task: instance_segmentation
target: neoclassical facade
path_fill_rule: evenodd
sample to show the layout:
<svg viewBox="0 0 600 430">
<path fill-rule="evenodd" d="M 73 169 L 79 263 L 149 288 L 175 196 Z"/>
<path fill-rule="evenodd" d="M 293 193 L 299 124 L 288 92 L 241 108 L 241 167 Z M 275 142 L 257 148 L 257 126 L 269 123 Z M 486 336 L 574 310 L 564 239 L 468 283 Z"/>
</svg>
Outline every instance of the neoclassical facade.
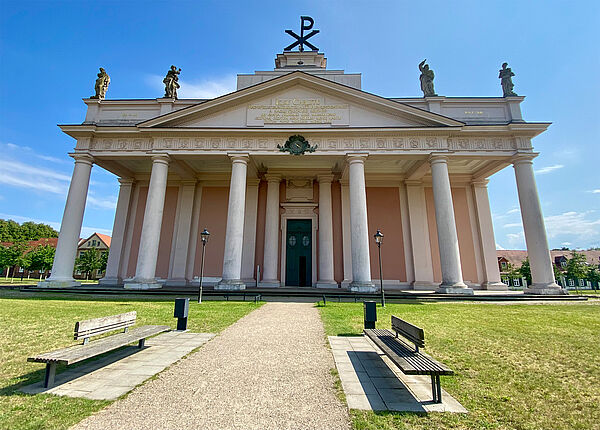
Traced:
<svg viewBox="0 0 600 430">
<path fill-rule="evenodd" d="M 211 234 L 206 250 L 204 281 L 218 289 L 273 287 L 341 288 L 356 291 L 377 291 L 379 274 L 374 232 L 379 228 L 385 236 L 382 251 L 385 289 L 418 289 L 470 294 L 476 289 L 507 289 L 500 279 L 487 188 L 487 178 L 505 167 L 514 167 L 533 282 L 527 292 L 552 295 L 562 291 L 554 281 L 548 245 L 532 165 L 536 156 L 530 141 L 550 124 L 524 122 L 519 106 L 524 97 L 463 97 L 385 98 L 361 90 L 361 75 L 327 69 L 323 53 L 286 51 L 275 58 L 276 69 L 238 76 L 237 91 L 210 100 L 164 98 L 131 100 L 83 99 L 88 108 L 84 123 L 60 127 L 78 142 L 72 156 L 75 162 L 51 277 L 40 286 L 74 286 L 73 267 L 92 166 L 96 165 L 119 176 L 120 185 L 107 270 L 101 284 L 133 289 L 193 286 L 199 282 L 201 246 L 200 233 L 205 227 Z"/>
</svg>

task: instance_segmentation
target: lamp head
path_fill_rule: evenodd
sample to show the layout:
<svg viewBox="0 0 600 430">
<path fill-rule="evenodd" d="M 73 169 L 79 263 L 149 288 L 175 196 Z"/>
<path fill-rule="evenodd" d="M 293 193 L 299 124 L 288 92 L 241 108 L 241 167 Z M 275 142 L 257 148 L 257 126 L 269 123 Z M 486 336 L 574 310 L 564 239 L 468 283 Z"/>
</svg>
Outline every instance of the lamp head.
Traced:
<svg viewBox="0 0 600 430">
<path fill-rule="evenodd" d="M 201 232 L 201 239 L 203 243 L 207 243 L 209 239 L 210 234 L 206 228 Z"/>
<path fill-rule="evenodd" d="M 375 235 L 374 236 L 375 240 L 377 244 L 381 244 L 383 241 L 383 237 L 385 236 L 381 233 L 380 229 L 377 229 L 377 231 Z"/>
</svg>

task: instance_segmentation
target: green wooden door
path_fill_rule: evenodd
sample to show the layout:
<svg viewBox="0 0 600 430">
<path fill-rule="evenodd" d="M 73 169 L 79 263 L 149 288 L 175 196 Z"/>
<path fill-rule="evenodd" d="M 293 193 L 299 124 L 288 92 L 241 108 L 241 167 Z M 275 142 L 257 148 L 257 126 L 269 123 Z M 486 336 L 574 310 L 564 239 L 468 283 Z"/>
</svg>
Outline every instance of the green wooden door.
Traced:
<svg viewBox="0 0 600 430">
<path fill-rule="evenodd" d="M 302 287 L 307 286 L 312 286 L 312 220 L 287 220 L 287 226 L 286 249 L 286 286 L 298 286 Z"/>
</svg>

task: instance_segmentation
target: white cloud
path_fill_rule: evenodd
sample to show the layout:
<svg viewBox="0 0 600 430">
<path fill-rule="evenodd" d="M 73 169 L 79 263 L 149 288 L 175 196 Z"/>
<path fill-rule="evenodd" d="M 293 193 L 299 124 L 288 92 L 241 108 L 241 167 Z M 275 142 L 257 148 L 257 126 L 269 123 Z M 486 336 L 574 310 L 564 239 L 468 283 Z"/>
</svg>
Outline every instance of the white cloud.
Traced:
<svg viewBox="0 0 600 430">
<path fill-rule="evenodd" d="M 521 227 L 522 229 L 522 223 L 520 222 L 515 222 L 517 223 L 512 223 L 504 224 L 503 226 L 504 228 L 508 228 Z"/>
<path fill-rule="evenodd" d="M 516 208 L 514 208 L 506 212 L 507 216 L 508 214 L 519 213 L 520 211 L 520 209 Z"/>
<path fill-rule="evenodd" d="M 42 160 L 51 162 L 53 163 L 72 164 L 70 157 L 60 158 L 38 153 L 35 150 L 28 146 L 21 146 L 11 143 L 0 143 L 0 150 L 5 151 L 7 150 L 19 153 L 14 155 L 30 157 L 32 156 Z"/>
<path fill-rule="evenodd" d="M 545 167 L 535 170 L 535 173 L 539 175 L 544 174 L 550 173 L 556 170 L 560 169 L 564 167 L 565 166 L 560 164 L 556 164 L 554 165 Z"/>
<path fill-rule="evenodd" d="M 496 246 L 496 250 L 504 250 L 506 249 L 499 244 L 497 243 L 495 244 Z"/>
<path fill-rule="evenodd" d="M 598 241 L 600 238 L 600 219 L 593 210 L 583 212 L 578 212 L 572 211 L 557 215 L 545 217 L 545 224 L 549 239 L 562 235 L 571 235 L 570 240 L 587 241 Z M 578 246 L 583 246 L 579 242 Z"/>
<path fill-rule="evenodd" d="M 511 249 L 523 249 L 525 248 L 525 244 L 524 235 L 522 231 L 521 232 L 515 233 L 510 233 L 506 234 L 507 240 Z"/>
<path fill-rule="evenodd" d="M 228 75 L 211 79 L 205 79 L 190 81 L 180 78 L 179 83 L 181 87 L 178 91 L 178 97 L 184 99 L 184 98 L 211 99 L 235 91 L 236 87 L 236 79 L 235 75 Z M 146 83 L 161 94 L 156 96 L 161 98 L 164 92 L 163 76 L 155 75 L 148 75 L 146 78 Z"/>
<path fill-rule="evenodd" d="M 117 204 L 116 198 L 99 198 L 89 195 L 88 195 L 87 199 L 87 203 L 88 203 L 98 208 L 110 209 L 114 210 L 116 208 L 116 204 Z"/>
<path fill-rule="evenodd" d="M 589 192 L 595 194 L 600 194 L 600 189 L 596 189 L 588 191 Z"/>
</svg>

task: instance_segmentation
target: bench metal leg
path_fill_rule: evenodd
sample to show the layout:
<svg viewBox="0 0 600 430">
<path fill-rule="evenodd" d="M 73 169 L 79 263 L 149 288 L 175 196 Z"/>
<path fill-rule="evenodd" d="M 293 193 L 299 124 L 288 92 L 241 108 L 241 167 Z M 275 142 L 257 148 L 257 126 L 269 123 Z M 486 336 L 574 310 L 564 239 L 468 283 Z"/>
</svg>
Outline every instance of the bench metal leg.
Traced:
<svg viewBox="0 0 600 430">
<path fill-rule="evenodd" d="M 44 388 L 49 388 L 53 386 L 54 384 L 55 375 L 56 367 L 56 362 L 49 362 L 51 363 L 46 363 L 46 370 L 44 382 Z"/>
<path fill-rule="evenodd" d="M 145 339 L 140 339 L 138 343 L 138 348 L 141 349 L 145 346 Z"/>
<path fill-rule="evenodd" d="M 436 403 L 442 403 L 442 396 L 441 389 L 440 376 L 438 375 L 431 375 L 432 391 L 433 402 Z"/>
</svg>

